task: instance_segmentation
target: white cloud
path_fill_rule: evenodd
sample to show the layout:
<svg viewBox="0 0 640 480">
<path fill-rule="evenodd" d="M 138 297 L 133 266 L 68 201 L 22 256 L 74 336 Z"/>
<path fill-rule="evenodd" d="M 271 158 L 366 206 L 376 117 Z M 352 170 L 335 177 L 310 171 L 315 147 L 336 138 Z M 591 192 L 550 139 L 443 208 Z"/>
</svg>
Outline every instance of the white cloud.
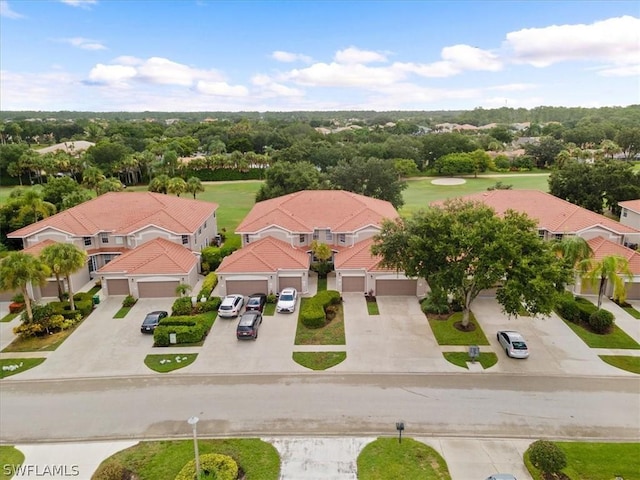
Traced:
<svg viewBox="0 0 640 480">
<path fill-rule="evenodd" d="M 87 39 L 80 37 L 76 37 L 72 38 L 63 39 L 62 41 L 71 45 L 75 47 L 80 48 L 86 50 L 104 50 L 107 48 L 102 44 L 93 40 Z"/>
<path fill-rule="evenodd" d="M 272 78 L 266 75 L 256 75 L 251 79 L 252 83 L 257 89 L 257 95 L 263 98 L 284 97 L 301 97 L 305 94 L 302 90 L 290 87 L 274 81 Z"/>
<path fill-rule="evenodd" d="M 603 76 L 610 77 L 620 77 L 635 76 L 640 77 L 640 64 L 633 65 L 624 66 L 616 67 L 605 67 L 598 70 L 598 73 Z"/>
<path fill-rule="evenodd" d="M 9 5 L 8 1 L 4 0 L 0 0 L 0 17 L 3 17 L 11 19 L 17 19 L 24 18 L 24 15 L 14 11 Z"/>
<path fill-rule="evenodd" d="M 512 84 L 497 85 L 488 88 L 489 90 L 508 91 L 514 92 L 515 91 L 525 91 L 537 88 L 537 85 L 528 83 L 510 83 Z"/>
<path fill-rule="evenodd" d="M 502 69 L 502 63 L 497 55 L 489 51 L 467 45 L 460 44 L 458 45 L 444 47 L 441 52 L 442 60 L 428 64 L 404 63 L 397 63 L 396 67 L 423 77 L 447 77 L 456 75 L 468 70 L 475 71 L 498 71 Z"/>
<path fill-rule="evenodd" d="M 67 5 L 75 7 L 88 8 L 92 5 L 98 4 L 97 0 L 60 0 L 61 2 Z"/>
<path fill-rule="evenodd" d="M 102 85 L 121 86 L 126 85 L 127 81 L 133 79 L 138 74 L 134 67 L 122 65 L 110 65 L 98 64 L 89 72 L 89 79 L 90 83 Z"/>
<path fill-rule="evenodd" d="M 196 91 L 203 94 L 212 96 L 235 97 L 247 97 L 249 92 L 246 87 L 238 85 L 234 86 L 224 82 L 198 81 L 196 85 Z"/>
<path fill-rule="evenodd" d="M 274 51 L 271 55 L 272 58 L 278 61 L 286 63 L 291 63 L 299 61 L 306 63 L 310 63 L 313 61 L 311 57 L 301 54 L 283 51 Z"/>
<path fill-rule="evenodd" d="M 578 61 L 600 61 L 620 67 L 640 64 L 640 19 L 628 15 L 599 21 L 588 25 L 583 24 L 567 25 L 553 25 L 548 27 L 525 29 L 508 33 L 506 37 L 505 47 L 513 53 L 513 62 L 524 63 L 539 67 L 546 67 L 559 62 Z M 616 69 L 604 69 L 601 73 L 604 75 Z M 630 69 L 629 74 L 634 74 L 638 70 Z M 618 69 L 619 75 L 626 70 Z"/>
<path fill-rule="evenodd" d="M 295 69 L 283 75 L 283 79 L 290 80 L 303 85 L 313 86 L 336 87 L 370 87 L 394 84 L 405 76 L 404 72 L 386 67 L 370 67 L 360 64 L 317 63 L 305 69 Z"/>
<path fill-rule="evenodd" d="M 356 47 L 348 47 L 347 49 L 336 52 L 334 59 L 338 64 L 364 64 L 376 62 L 386 62 L 387 58 L 382 54 L 372 51 L 362 50 Z"/>
</svg>

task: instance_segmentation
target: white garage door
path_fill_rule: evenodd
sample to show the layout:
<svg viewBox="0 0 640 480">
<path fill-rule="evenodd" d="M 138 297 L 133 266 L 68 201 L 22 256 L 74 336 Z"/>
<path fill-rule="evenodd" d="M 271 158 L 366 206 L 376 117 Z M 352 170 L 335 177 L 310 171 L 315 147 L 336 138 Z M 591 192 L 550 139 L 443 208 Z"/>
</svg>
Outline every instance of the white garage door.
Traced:
<svg viewBox="0 0 640 480">
<path fill-rule="evenodd" d="M 346 276 L 348 277 L 342 276 L 342 292 L 365 292 L 365 276 Z"/>
<path fill-rule="evenodd" d="M 268 289 L 268 284 L 267 280 L 226 280 L 226 290 L 227 294 L 238 294 L 248 296 L 257 293 L 263 293 L 268 294 L 267 287 Z"/>
<path fill-rule="evenodd" d="M 417 280 L 413 279 L 395 279 L 389 280 L 376 280 L 376 296 L 391 295 L 411 295 L 415 296 L 417 292 Z"/>
<path fill-rule="evenodd" d="M 57 297 L 58 295 L 58 282 L 54 280 L 52 281 L 48 281 L 47 284 L 42 287 L 41 288 L 41 296 L 44 297 Z"/>
<path fill-rule="evenodd" d="M 279 277 L 278 281 L 279 283 L 279 290 L 281 291 L 285 288 L 295 288 L 299 293 L 302 289 L 302 277 Z"/>
<path fill-rule="evenodd" d="M 156 298 L 175 297 L 177 296 L 176 289 L 179 284 L 179 281 L 165 281 L 163 282 L 142 282 L 138 283 L 138 292 L 140 298 Z"/>
<path fill-rule="evenodd" d="M 127 279 L 107 279 L 107 289 L 109 295 L 129 295 L 130 291 L 129 290 L 129 283 Z"/>
</svg>

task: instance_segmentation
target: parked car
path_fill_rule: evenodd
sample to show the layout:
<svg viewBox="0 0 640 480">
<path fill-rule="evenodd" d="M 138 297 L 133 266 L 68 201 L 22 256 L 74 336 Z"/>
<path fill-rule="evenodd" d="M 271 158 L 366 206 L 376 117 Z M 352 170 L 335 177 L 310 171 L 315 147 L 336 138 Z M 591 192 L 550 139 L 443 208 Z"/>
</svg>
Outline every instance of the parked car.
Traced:
<svg viewBox="0 0 640 480">
<path fill-rule="evenodd" d="M 168 312 L 164 311 L 154 311 L 147 314 L 141 326 L 141 333 L 152 333 L 159 324 L 160 320 L 168 316 Z"/>
<path fill-rule="evenodd" d="M 486 480 L 517 480 L 517 478 L 512 474 L 507 474 L 497 473 L 499 474 L 494 474 L 486 478 Z"/>
<path fill-rule="evenodd" d="M 238 340 L 243 339 L 251 339 L 256 340 L 258 337 L 258 331 L 262 321 L 262 314 L 257 311 L 248 311 L 241 315 L 237 328 L 236 335 Z"/>
<path fill-rule="evenodd" d="M 224 297 L 219 307 L 218 312 L 218 316 L 228 318 L 237 317 L 240 313 L 241 310 L 244 303 L 244 296 L 236 294 L 232 294 Z"/>
<path fill-rule="evenodd" d="M 280 294 L 276 306 L 276 311 L 279 313 L 294 313 L 297 301 L 297 290 L 294 288 L 284 288 Z"/>
<path fill-rule="evenodd" d="M 529 354 L 528 347 L 523 336 L 516 331 L 497 331 L 497 338 L 499 342 L 504 349 L 508 357 L 517 358 L 528 358 Z"/>
<path fill-rule="evenodd" d="M 258 311 L 262 313 L 267 300 L 267 295 L 260 293 L 255 293 L 250 296 L 246 304 L 245 311 Z"/>
</svg>

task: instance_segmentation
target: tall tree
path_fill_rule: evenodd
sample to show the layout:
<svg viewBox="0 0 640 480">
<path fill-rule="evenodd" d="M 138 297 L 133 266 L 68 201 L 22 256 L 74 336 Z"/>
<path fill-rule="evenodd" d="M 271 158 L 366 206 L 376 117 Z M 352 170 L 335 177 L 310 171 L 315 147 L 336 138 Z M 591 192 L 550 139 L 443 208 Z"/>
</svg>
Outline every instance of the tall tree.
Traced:
<svg viewBox="0 0 640 480">
<path fill-rule="evenodd" d="M 149 184 L 148 189 L 149 191 L 154 192 L 160 193 L 167 194 L 168 190 L 168 187 L 170 179 L 168 175 L 164 174 L 161 174 L 154 177 Z"/>
<path fill-rule="evenodd" d="M 76 246 L 68 243 L 55 243 L 44 248 L 41 253 L 41 257 L 44 263 L 56 274 L 56 278 L 60 275 L 66 279 L 71 310 L 75 310 L 75 305 L 73 297 L 74 293 L 72 287 L 70 276 L 77 271 L 86 266 L 87 260 L 87 253 Z"/>
<path fill-rule="evenodd" d="M 193 176 L 188 179 L 186 183 L 186 192 L 191 193 L 195 200 L 197 194 L 205 191 L 201 181 L 198 177 Z"/>
<path fill-rule="evenodd" d="M 613 299 L 621 303 L 625 301 L 626 297 L 625 279 L 631 280 L 633 276 L 627 259 L 618 255 L 610 255 L 602 258 L 601 260 L 592 262 L 591 266 L 585 278 L 593 283 L 598 282 L 598 297 L 597 308 L 601 309 L 602 299 L 610 282 L 613 286 Z"/>
<path fill-rule="evenodd" d="M 411 217 L 384 222 L 380 234 L 376 236 L 371 253 L 382 256 L 382 265 L 405 272 L 407 276 L 425 278 L 431 286 L 452 293 L 463 305 L 462 327 L 468 327 L 471 304 L 482 290 L 498 287 L 496 298 L 507 314 L 517 316 L 523 307 L 530 314 L 549 314 L 554 307 L 556 294 L 571 280 L 570 270 L 556 258 L 549 245 L 537 237 L 536 223 L 525 215 L 509 210 L 500 218 L 486 205 L 458 200 L 453 200 L 417 213 Z"/>
<path fill-rule="evenodd" d="M 31 284 L 44 285 L 50 274 L 49 268 L 39 259 L 32 255 L 19 251 L 11 252 L 0 262 L 0 290 L 20 290 L 24 298 L 27 315 L 29 321 L 33 321 L 33 316 L 31 300 L 28 294 L 27 286 Z"/>
<path fill-rule="evenodd" d="M 82 184 L 87 188 L 95 191 L 97 196 L 99 194 L 98 185 L 106 178 L 102 171 L 96 167 L 88 167 L 83 171 L 82 176 Z"/>
<path fill-rule="evenodd" d="M 299 191 L 304 190 L 318 190 L 325 186 L 323 176 L 314 165 L 308 162 L 299 162 L 293 163 L 278 161 L 266 171 L 266 179 L 264 184 L 260 188 L 256 196 L 256 201 L 261 201 Z"/>
<path fill-rule="evenodd" d="M 174 177 L 169 180 L 167 187 L 167 191 L 170 193 L 175 195 L 179 197 L 181 194 L 187 191 L 187 184 L 183 178 L 179 177 Z"/>
</svg>

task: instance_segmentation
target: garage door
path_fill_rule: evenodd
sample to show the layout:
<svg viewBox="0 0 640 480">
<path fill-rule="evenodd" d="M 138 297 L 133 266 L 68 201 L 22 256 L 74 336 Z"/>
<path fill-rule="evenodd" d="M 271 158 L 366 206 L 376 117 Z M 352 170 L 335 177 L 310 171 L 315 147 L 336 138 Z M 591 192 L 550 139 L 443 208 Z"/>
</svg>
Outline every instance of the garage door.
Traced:
<svg viewBox="0 0 640 480">
<path fill-rule="evenodd" d="M 129 290 L 129 284 L 127 279 L 107 279 L 107 289 L 109 295 L 129 295 L 130 291 Z"/>
<path fill-rule="evenodd" d="M 12 298 L 18 294 L 21 293 L 20 290 L 15 290 L 11 291 L 4 291 L 0 292 L 0 302 L 7 302 L 11 301 Z"/>
<path fill-rule="evenodd" d="M 415 296 L 417 291 L 417 280 L 413 279 L 395 279 L 391 280 L 376 280 L 376 296 L 389 295 L 410 295 Z"/>
<path fill-rule="evenodd" d="M 162 282 L 138 282 L 138 292 L 140 298 L 154 298 L 175 297 L 177 296 L 176 289 L 179 284 L 179 281 L 166 281 Z"/>
<path fill-rule="evenodd" d="M 279 277 L 279 290 L 281 291 L 285 288 L 294 288 L 298 291 L 302 290 L 302 277 Z"/>
<path fill-rule="evenodd" d="M 347 276 L 349 277 L 342 276 L 342 292 L 365 292 L 365 276 Z"/>
<path fill-rule="evenodd" d="M 47 284 L 42 287 L 41 288 L 41 296 L 44 297 L 57 297 L 58 295 L 58 288 L 57 283 L 54 279 L 54 281 L 48 281 Z"/>
<path fill-rule="evenodd" d="M 626 286 L 627 295 L 627 299 L 633 300 L 637 300 L 640 299 L 640 283 L 627 283 Z"/>
<path fill-rule="evenodd" d="M 256 293 L 263 293 L 268 294 L 267 287 L 268 289 L 268 284 L 267 280 L 226 280 L 226 290 L 227 294 L 239 294 L 247 296 Z"/>
</svg>

